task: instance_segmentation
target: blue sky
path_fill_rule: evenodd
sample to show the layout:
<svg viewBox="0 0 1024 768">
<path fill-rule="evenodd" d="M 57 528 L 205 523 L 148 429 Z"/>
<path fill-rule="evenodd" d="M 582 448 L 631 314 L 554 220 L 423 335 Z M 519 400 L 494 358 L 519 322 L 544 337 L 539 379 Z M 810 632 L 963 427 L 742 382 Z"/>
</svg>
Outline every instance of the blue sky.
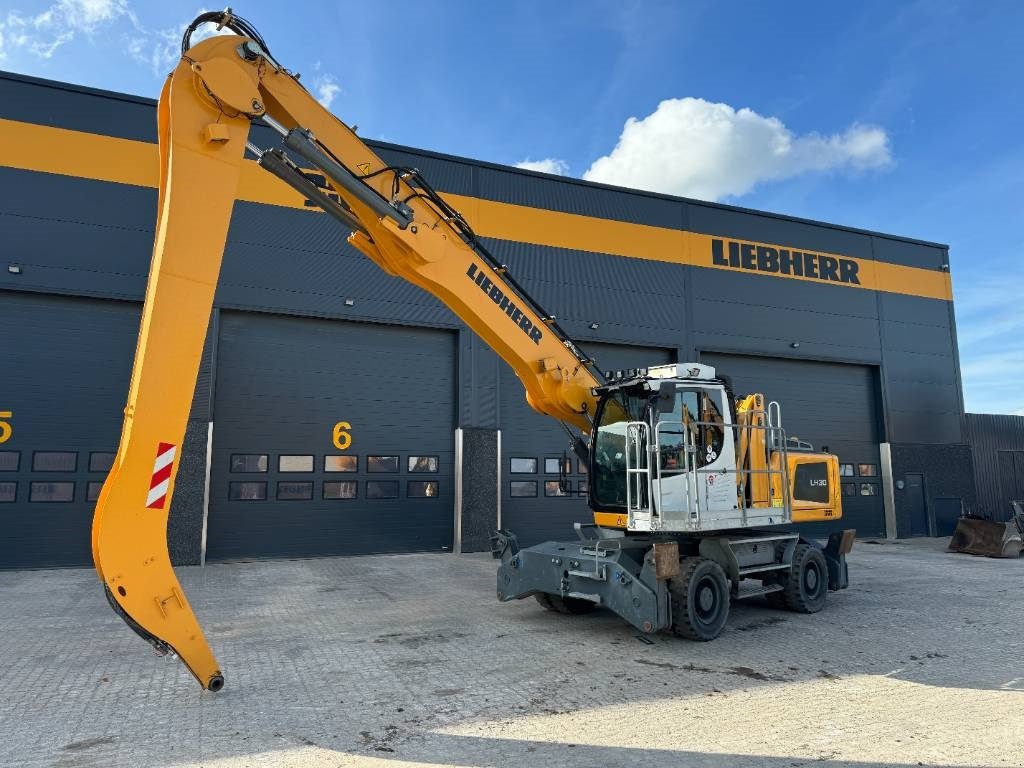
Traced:
<svg viewBox="0 0 1024 768">
<path fill-rule="evenodd" d="M 1022 94 L 1024 2 L 811 3 L 593 2 L 275 2 L 249 0 L 234 7 L 261 31 L 277 58 L 302 75 L 335 113 L 370 137 L 507 164 L 530 162 L 535 167 L 950 244 L 965 395 L 968 411 L 1024 413 L 1024 312 L 1019 297 L 1024 270 L 1024 142 Z M 0 3 L 0 69 L 155 97 L 175 54 L 183 27 L 203 8 L 199 4 L 129 0 L 18 0 Z"/>
</svg>

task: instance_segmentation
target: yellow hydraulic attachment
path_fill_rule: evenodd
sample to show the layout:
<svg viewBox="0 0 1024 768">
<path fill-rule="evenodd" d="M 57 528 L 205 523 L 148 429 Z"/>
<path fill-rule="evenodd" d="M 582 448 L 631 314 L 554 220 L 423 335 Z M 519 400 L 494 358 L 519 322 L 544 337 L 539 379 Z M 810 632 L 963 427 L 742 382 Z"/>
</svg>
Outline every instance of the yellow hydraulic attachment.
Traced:
<svg viewBox="0 0 1024 768">
<path fill-rule="evenodd" d="M 437 296 L 493 348 L 518 374 L 532 408 L 586 433 L 597 401 L 593 390 L 601 383 L 587 360 L 548 314 L 532 302 L 480 243 L 462 217 L 448 206 L 413 169 L 390 167 L 303 88 L 298 79 L 272 59 L 264 42 L 248 23 L 228 12 L 203 14 L 186 30 L 182 57 L 164 85 L 158 107 L 160 182 L 154 251 L 121 441 L 114 465 L 99 497 L 93 524 L 93 557 L 113 608 L 161 653 L 175 653 L 205 689 L 220 690 L 224 678 L 170 565 L 165 533 L 177 467 L 239 179 L 251 167 L 246 148 L 259 163 L 352 230 L 349 242 L 388 273 L 400 276 Z M 285 149 L 263 150 L 247 142 L 251 122 L 262 121 L 281 135 Z M 190 48 L 190 37 L 199 24 L 213 22 L 237 34 L 211 37 Z M 330 188 L 319 187 L 299 170 L 300 165 L 323 172 Z"/>
</svg>

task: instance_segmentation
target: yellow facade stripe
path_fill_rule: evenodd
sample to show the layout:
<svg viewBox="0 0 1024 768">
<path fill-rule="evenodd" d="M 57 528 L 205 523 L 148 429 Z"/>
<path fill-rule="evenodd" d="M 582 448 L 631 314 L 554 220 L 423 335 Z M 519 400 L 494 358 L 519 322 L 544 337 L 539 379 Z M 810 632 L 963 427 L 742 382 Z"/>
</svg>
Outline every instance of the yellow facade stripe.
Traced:
<svg viewBox="0 0 1024 768">
<path fill-rule="evenodd" d="M 741 268 L 712 264 L 710 235 L 517 205 L 446 193 L 445 198 L 465 216 L 479 235 L 491 238 L 575 250 L 739 272 L 748 271 Z M 157 145 L 151 143 L 0 119 L 0 166 L 154 188 L 158 185 Z M 848 260 L 857 263 L 859 284 L 822 281 L 818 278 L 774 273 L 776 277 L 946 300 L 952 300 L 950 273 L 877 261 L 871 259 L 812 251 L 816 255 Z M 245 163 L 236 199 L 251 202 L 310 210 L 296 192 L 252 163 Z M 801 250 L 798 242 L 771 246 Z M 728 238 L 734 242 L 762 245 L 766 244 Z"/>
</svg>

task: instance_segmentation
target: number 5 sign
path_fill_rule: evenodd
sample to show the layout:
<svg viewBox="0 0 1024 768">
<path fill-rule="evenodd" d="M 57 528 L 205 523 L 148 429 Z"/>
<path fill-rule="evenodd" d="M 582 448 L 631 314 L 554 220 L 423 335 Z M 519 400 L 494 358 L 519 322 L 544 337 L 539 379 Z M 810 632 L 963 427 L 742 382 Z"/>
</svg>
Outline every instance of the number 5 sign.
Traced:
<svg viewBox="0 0 1024 768">
<path fill-rule="evenodd" d="M 344 421 L 339 421 L 334 425 L 332 438 L 334 446 L 339 450 L 345 450 L 351 446 L 352 442 L 352 437 L 350 432 L 351 428 L 351 423 Z"/>
<path fill-rule="evenodd" d="M 13 433 L 13 429 L 11 423 L 6 420 L 12 418 L 12 411 L 0 411 L 0 444 L 4 443 L 10 439 Z"/>
</svg>

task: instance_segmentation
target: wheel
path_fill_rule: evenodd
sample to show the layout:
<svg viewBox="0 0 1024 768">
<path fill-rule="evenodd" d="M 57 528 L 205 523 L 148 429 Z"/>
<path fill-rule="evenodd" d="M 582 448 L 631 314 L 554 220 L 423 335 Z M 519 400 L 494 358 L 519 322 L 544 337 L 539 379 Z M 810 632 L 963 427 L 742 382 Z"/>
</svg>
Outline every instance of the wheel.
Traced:
<svg viewBox="0 0 1024 768">
<path fill-rule="evenodd" d="M 569 615 L 580 615 L 589 613 L 593 611 L 597 608 L 596 604 L 589 601 L 577 598 L 566 597 L 545 593 L 536 593 L 535 598 L 538 603 L 547 610 Z"/>
<path fill-rule="evenodd" d="M 828 575 L 826 562 L 823 553 L 815 546 L 805 543 L 798 543 L 794 552 L 792 565 L 784 582 L 785 590 L 777 594 L 782 595 L 786 607 L 790 610 L 802 613 L 815 613 L 824 609 L 828 587 Z"/>
<path fill-rule="evenodd" d="M 728 618 L 730 603 L 729 583 L 724 571 L 718 563 L 701 557 L 683 559 L 680 575 L 670 579 L 669 585 L 672 607 L 672 629 L 675 634 L 696 641 L 710 641 L 719 636 L 723 630 Z"/>
</svg>

